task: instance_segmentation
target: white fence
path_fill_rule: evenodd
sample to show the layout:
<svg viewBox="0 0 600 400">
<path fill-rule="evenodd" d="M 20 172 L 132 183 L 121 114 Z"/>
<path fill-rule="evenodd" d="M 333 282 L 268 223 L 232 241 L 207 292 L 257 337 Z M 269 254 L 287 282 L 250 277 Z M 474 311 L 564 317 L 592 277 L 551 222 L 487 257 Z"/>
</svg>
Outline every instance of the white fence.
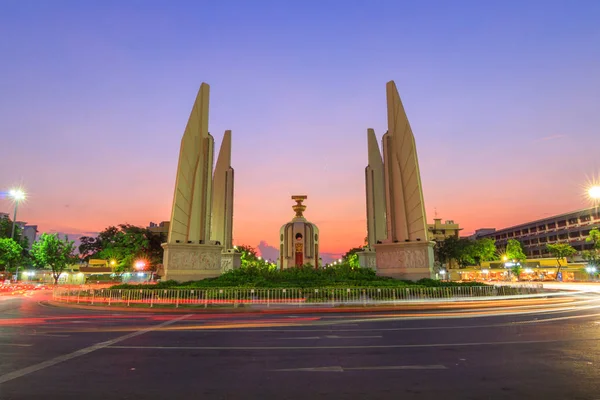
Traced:
<svg viewBox="0 0 600 400">
<path fill-rule="evenodd" d="M 531 284 L 514 286 L 468 286 L 419 288 L 316 288 L 312 289 L 284 288 L 256 289 L 235 288 L 219 289 L 110 289 L 54 288 L 53 300 L 81 304 L 124 305 L 141 305 L 153 307 L 154 305 L 195 306 L 223 305 L 236 306 L 243 304 L 259 304 L 268 306 L 281 304 L 290 305 L 338 305 L 342 304 L 353 305 L 394 304 L 402 302 L 419 301 L 438 299 L 468 299 L 488 297 L 501 297 L 538 294 L 542 291 L 542 284 Z"/>
</svg>

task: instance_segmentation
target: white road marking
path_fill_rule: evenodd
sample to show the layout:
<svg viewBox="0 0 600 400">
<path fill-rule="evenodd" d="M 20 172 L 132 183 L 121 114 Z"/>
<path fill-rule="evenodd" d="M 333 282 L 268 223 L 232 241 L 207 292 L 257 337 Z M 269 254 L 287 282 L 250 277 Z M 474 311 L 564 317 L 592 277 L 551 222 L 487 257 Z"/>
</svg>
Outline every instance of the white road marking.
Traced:
<svg viewBox="0 0 600 400">
<path fill-rule="evenodd" d="M 31 344 L 22 344 L 6 343 L 7 344 L 0 343 L 0 346 L 4 346 L 19 347 L 30 347 L 33 345 Z"/>
<path fill-rule="evenodd" d="M 449 347 L 489 346 L 500 345 L 516 345 L 523 344 L 527 345 L 534 344 L 559 343 L 593 341 L 598 341 L 600 338 L 592 338 L 590 339 L 554 340 L 507 341 L 498 342 L 451 343 L 419 344 L 378 345 L 348 345 L 326 346 L 274 346 L 270 347 L 264 346 L 253 346 L 249 347 L 235 346 L 228 347 L 224 346 L 150 346 L 109 346 L 109 348 L 122 349 L 161 350 L 257 350 L 304 350 L 347 349 L 362 349 L 385 348 L 426 348 Z"/>
<path fill-rule="evenodd" d="M 314 336 L 312 337 L 288 337 L 278 338 L 281 340 L 317 340 L 321 338 L 318 336 Z"/>
<path fill-rule="evenodd" d="M 278 338 L 281 340 L 310 340 L 331 339 L 357 339 L 378 338 L 382 338 L 382 336 L 345 336 L 331 335 L 321 336 L 299 337 L 288 337 Z"/>
<path fill-rule="evenodd" d="M 100 349 L 109 347 L 114 344 L 149 332 L 154 330 L 177 322 L 191 316 L 193 314 L 188 314 L 177 318 L 125 335 L 81 349 L 71 353 L 59 356 L 43 362 L 8 373 L 0 376 L 0 384 L 7 382 L 32 373 L 58 364 L 90 353 Z"/>
<path fill-rule="evenodd" d="M 443 365 L 403 365 L 399 366 L 393 366 L 349 367 L 334 366 L 326 367 L 303 368 L 281 369 L 271 370 L 275 372 L 336 372 L 378 370 L 435 370 L 448 369 Z"/>
<path fill-rule="evenodd" d="M 325 338 L 330 339 L 361 339 L 378 338 L 382 338 L 382 336 L 346 336 L 330 335 L 326 335 Z"/>
</svg>

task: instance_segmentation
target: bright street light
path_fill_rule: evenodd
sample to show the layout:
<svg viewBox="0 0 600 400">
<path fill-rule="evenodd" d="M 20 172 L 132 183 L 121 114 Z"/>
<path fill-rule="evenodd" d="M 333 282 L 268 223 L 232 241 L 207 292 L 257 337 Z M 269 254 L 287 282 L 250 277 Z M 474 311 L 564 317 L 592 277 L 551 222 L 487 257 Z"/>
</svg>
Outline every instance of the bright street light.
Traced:
<svg viewBox="0 0 600 400">
<path fill-rule="evenodd" d="M 588 195 L 590 198 L 591 199 L 595 201 L 600 201 L 600 185 L 592 185 L 588 190 Z"/>
<path fill-rule="evenodd" d="M 8 195 L 15 203 L 11 234 L 11 239 L 14 239 L 15 232 L 17 219 L 17 212 L 19 203 L 24 200 L 26 196 L 24 191 L 18 188 L 16 189 L 9 190 Z M 15 275 L 15 281 L 18 281 L 18 272 L 19 268 L 17 264 Z"/>
<path fill-rule="evenodd" d="M 135 269 L 140 270 L 144 269 L 144 268 L 146 265 L 145 261 L 141 260 L 137 260 L 134 265 Z"/>
</svg>

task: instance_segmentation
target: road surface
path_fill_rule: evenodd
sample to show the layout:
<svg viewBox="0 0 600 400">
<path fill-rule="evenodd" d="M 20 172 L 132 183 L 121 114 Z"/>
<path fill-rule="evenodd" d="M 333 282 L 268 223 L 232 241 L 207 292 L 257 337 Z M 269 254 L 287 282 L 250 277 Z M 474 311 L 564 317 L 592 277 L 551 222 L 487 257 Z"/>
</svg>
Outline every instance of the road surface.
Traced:
<svg viewBox="0 0 600 400">
<path fill-rule="evenodd" d="M 580 294 L 561 304 L 544 304 L 480 310 L 444 310 L 382 313 L 378 314 L 303 314 L 275 315 L 256 314 L 132 313 L 61 308 L 44 305 L 41 293 L 0 298 L 0 399 L 352 399 L 600 399 L 600 302 L 597 294 Z"/>
</svg>

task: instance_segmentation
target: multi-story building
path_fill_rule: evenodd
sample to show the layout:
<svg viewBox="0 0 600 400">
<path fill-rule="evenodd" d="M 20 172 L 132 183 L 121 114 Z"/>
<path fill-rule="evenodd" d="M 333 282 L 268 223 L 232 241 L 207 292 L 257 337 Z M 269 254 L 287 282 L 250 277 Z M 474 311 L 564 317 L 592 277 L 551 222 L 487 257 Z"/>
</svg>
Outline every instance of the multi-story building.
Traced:
<svg viewBox="0 0 600 400">
<path fill-rule="evenodd" d="M 170 221 L 163 221 L 159 223 L 150 222 L 148 227 L 146 228 L 149 230 L 154 233 L 168 235 L 169 228 L 170 224 Z"/>
<path fill-rule="evenodd" d="M 469 236 L 467 237 L 472 240 L 476 240 L 485 237 L 489 237 L 489 235 L 496 232 L 496 228 L 482 228 L 475 230 L 475 232 Z"/>
<path fill-rule="evenodd" d="M 446 220 L 445 223 L 442 223 L 442 219 L 435 218 L 433 224 L 428 224 L 429 240 L 437 241 L 442 241 L 449 237 L 459 237 L 459 233 L 462 228 L 452 220 Z"/>
<path fill-rule="evenodd" d="M 30 250 L 33 244 L 36 240 L 38 231 L 37 227 L 39 226 L 35 225 L 29 225 L 28 226 L 26 222 L 17 221 L 17 225 L 21 228 L 23 237 L 27 238 L 29 247 Z"/>
<path fill-rule="evenodd" d="M 25 222 L 21 221 L 17 221 L 16 223 L 21 230 L 23 237 L 27 238 L 29 247 L 30 249 L 37 237 L 38 230 L 37 229 L 37 225 L 29 225 Z M 8 213 L 0 212 L 0 218 L 10 219 L 10 215 Z"/>
<path fill-rule="evenodd" d="M 545 218 L 498 230 L 481 236 L 495 239 L 498 249 L 505 248 L 509 239 L 516 239 L 521 243 L 528 258 L 550 257 L 546 244 L 567 243 L 579 251 L 591 248 L 592 244 L 585 241 L 590 231 L 595 228 L 600 228 L 600 207 L 592 207 L 576 211 Z"/>
</svg>

